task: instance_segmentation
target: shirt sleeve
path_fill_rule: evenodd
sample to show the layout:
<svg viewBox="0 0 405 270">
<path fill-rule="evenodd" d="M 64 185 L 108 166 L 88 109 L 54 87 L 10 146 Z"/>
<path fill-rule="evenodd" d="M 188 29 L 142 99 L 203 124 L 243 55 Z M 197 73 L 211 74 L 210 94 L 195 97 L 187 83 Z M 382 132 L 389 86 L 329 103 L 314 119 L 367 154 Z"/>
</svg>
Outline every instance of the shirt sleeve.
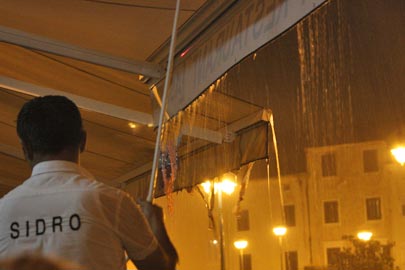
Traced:
<svg viewBox="0 0 405 270">
<path fill-rule="evenodd" d="M 117 232 L 129 257 L 133 260 L 142 260 L 158 248 L 158 243 L 147 221 L 140 208 L 128 194 L 122 192 L 121 200 L 118 208 L 116 220 L 118 224 L 117 228 Z"/>
</svg>

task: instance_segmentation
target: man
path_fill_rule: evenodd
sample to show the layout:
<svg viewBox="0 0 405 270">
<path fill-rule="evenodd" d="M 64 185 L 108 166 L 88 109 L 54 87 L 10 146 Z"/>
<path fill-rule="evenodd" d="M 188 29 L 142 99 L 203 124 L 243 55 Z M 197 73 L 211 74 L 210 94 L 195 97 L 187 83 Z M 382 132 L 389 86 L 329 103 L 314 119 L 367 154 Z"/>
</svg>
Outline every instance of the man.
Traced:
<svg viewBox="0 0 405 270">
<path fill-rule="evenodd" d="M 96 181 L 86 170 L 79 166 L 79 157 L 85 146 L 86 140 L 86 133 L 83 128 L 79 110 L 73 102 L 63 96 L 46 96 L 36 98 L 26 103 L 19 113 L 17 123 L 17 132 L 21 142 L 26 159 L 32 168 L 31 177 L 0 200 L 0 258 L 15 256 L 25 252 L 35 252 L 51 256 L 56 256 L 79 264 L 90 270 L 121 270 L 126 268 L 125 252 L 140 270 L 174 270 L 178 258 L 175 250 L 167 235 L 163 222 L 161 209 L 147 202 L 141 202 L 140 207 L 124 192 Z"/>
</svg>

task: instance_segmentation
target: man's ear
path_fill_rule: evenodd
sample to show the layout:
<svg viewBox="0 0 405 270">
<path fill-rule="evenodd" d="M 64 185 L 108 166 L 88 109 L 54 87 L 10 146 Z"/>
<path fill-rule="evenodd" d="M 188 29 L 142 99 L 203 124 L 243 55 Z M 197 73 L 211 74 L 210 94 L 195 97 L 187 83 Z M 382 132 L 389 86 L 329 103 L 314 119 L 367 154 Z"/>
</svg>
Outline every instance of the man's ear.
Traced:
<svg viewBox="0 0 405 270">
<path fill-rule="evenodd" d="M 84 130 L 81 131 L 82 135 L 81 133 L 80 149 L 80 153 L 81 153 L 85 150 L 87 138 L 87 132 Z"/>
<path fill-rule="evenodd" d="M 20 140 L 20 141 L 24 155 L 25 159 L 29 162 L 32 162 L 33 158 L 33 153 L 31 145 L 28 143 L 26 143 Z"/>
</svg>

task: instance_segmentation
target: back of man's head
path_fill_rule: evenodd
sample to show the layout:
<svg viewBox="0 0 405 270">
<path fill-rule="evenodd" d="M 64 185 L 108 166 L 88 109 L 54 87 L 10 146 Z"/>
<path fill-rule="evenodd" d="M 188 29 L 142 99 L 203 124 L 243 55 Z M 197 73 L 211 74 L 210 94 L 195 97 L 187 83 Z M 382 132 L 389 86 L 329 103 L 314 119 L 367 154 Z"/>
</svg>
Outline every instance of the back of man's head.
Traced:
<svg viewBox="0 0 405 270">
<path fill-rule="evenodd" d="M 82 121 L 80 113 L 77 107 L 72 101 L 65 97 L 61 96 L 45 96 L 35 98 L 29 101 L 23 106 L 18 115 L 17 124 L 17 133 L 23 143 L 30 148 L 33 153 L 38 154 L 56 154 L 69 147 L 79 147 L 83 134 Z"/>
</svg>

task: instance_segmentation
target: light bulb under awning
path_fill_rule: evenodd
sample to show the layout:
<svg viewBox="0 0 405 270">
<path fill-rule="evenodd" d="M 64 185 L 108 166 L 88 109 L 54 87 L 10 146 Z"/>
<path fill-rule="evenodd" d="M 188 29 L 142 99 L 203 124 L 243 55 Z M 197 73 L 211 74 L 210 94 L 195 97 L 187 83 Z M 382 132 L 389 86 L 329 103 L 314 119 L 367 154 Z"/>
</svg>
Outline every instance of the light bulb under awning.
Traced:
<svg viewBox="0 0 405 270">
<path fill-rule="evenodd" d="M 128 125 L 131 129 L 135 129 L 137 126 L 135 123 L 131 122 L 129 122 Z"/>
</svg>

